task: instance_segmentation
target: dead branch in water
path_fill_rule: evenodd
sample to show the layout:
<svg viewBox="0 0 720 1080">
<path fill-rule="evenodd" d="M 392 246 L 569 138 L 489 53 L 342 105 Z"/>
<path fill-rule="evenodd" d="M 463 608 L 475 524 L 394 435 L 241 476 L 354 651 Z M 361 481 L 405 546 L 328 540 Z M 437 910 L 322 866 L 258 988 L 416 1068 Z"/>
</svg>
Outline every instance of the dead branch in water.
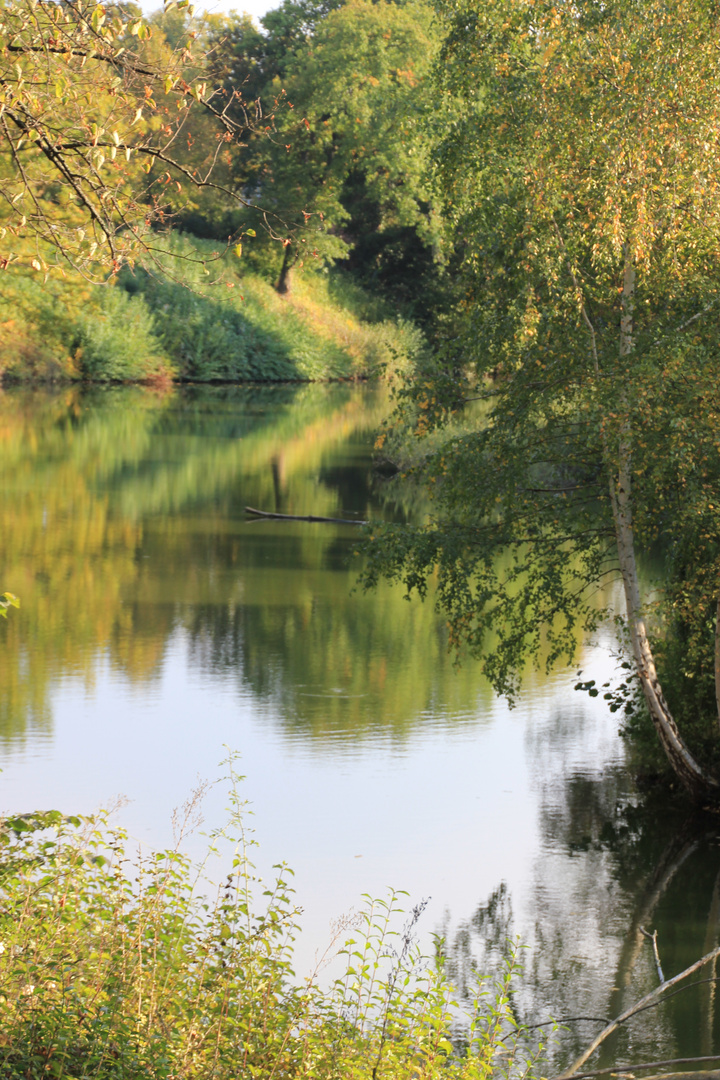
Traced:
<svg viewBox="0 0 720 1080">
<path fill-rule="evenodd" d="M 245 508 L 246 513 L 262 518 L 292 521 L 299 521 L 319 523 L 328 523 L 350 525 L 366 525 L 369 523 L 365 520 L 336 518 L 310 515 L 293 515 L 263 511 L 247 506 Z"/>
<path fill-rule="evenodd" d="M 660 1069 L 668 1066 L 690 1064 L 699 1064 L 720 1060 L 720 1054 L 698 1057 L 689 1057 L 670 1059 L 639 1063 L 631 1065 L 617 1065 L 596 1070 L 574 1074 L 573 1080 L 595 1080 L 595 1078 L 613 1075 L 617 1076 L 649 1069 Z M 691 1072 L 683 1072 L 683 1077 L 692 1077 L 700 1075 L 713 1075 L 718 1070 L 699 1070 Z M 660 1074 L 667 1078 L 676 1074 L 670 1073 Z M 643 1080 L 654 1080 L 650 1076 L 641 1078 Z"/>
<path fill-rule="evenodd" d="M 716 948 L 677 975 L 663 983 L 622 1013 L 602 1030 L 586 1049 L 567 1070 L 557 1076 L 554 1080 L 576 1080 L 578 1071 L 602 1042 L 619 1027 L 634 1015 L 658 1003 L 657 1000 L 668 990 L 713 960 L 720 955 L 720 948 Z M 692 1077 L 720 1080 L 720 1070 L 699 1073 L 683 1074 L 685 1078 Z M 670 1080 L 677 1074 L 658 1074 L 658 1077 L 649 1077 L 644 1080 Z"/>
</svg>

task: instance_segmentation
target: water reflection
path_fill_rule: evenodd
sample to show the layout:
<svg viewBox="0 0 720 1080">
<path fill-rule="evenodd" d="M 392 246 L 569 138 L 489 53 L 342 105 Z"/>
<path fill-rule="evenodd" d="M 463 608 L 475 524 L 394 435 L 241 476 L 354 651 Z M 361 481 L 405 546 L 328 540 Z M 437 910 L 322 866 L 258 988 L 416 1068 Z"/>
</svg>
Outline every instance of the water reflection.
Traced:
<svg viewBox="0 0 720 1080">
<path fill-rule="evenodd" d="M 541 849 L 535 864 L 532 887 L 518 904 L 503 883 L 458 926 L 446 919 L 448 967 L 462 994 L 470 995 L 476 974 L 499 971 L 510 941 L 518 936 L 527 949 L 523 951 L 524 972 L 517 982 L 515 1003 L 520 1022 L 539 1026 L 549 1019 L 577 1018 L 562 1026 L 551 1045 L 551 1063 L 556 1070 L 565 1069 L 607 1023 L 660 984 L 649 933 L 657 931 L 663 975 L 669 979 L 718 945 L 720 938 L 720 822 L 714 814 L 690 813 L 682 802 L 673 803 L 666 792 L 638 792 L 619 763 L 593 770 L 590 759 L 578 770 L 573 751 L 583 740 L 574 736 L 591 721 L 576 710 L 560 711 L 528 734 L 540 804 Z M 701 971 L 691 985 L 631 1021 L 609 1038 L 586 1065 L 588 1069 L 716 1053 L 720 1050 L 720 1022 L 714 968 Z M 592 738 L 584 731 L 586 752 L 592 748 Z"/>
<path fill-rule="evenodd" d="M 445 634 L 430 606 L 406 605 L 399 590 L 383 589 L 374 597 L 351 595 L 356 575 L 349 567 L 357 535 L 353 529 L 246 520 L 245 504 L 282 512 L 365 517 L 393 515 L 393 506 L 374 489 L 369 458 L 371 435 L 389 406 L 386 393 L 376 388 L 306 387 L 190 391 L 163 396 L 133 389 L 84 393 L 74 389 L 61 394 L 7 393 L 0 400 L 1 554 L 5 585 L 23 597 L 22 617 L 2 625 L 0 739 L 8 747 L 23 745 L 28 733 L 51 730 L 51 689 L 62 676 L 76 675 L 91 688 L 100 659 L 140 686 L 158 683 L 173 634 L 188 635 L 190 663 L 255 695 L 258 704 L 285 717 L 289 734 L 331 740 L 351 733 L 355 741 L 381 726 L 401 736 L 429 713 L 475 717 L 478 700 L 490 703 L 489 690 L 473 667 L 456 676 L 446 655 Z"/>
<path fill-rule="evenodd" d="M 339 743 L 350 737 L 355 744 L 383 731 L 402 738 L 429 717 L 452 716 L 458 724 L 465 716 L 473 725 L 490 701 L 489 688 L 471 667 L 457 674 L 448 659 L 445 637 L 430 606 L 407 605 L 398 590 L 385 590 L 369 598 L 352 594 L 354 575 L 352 570 L 298 574 L 292 570 L 263 572 L 262 568 L 244 583 L 242 600 L 223 607 L 196 605 L 188 616 L 191 658 L 204 670 L 230 676 L 272 714 L 281 716 L 289 736 L 314 739 L 315 752 L 337 753 Z"/>
<path fill-rule="evenodd" d="M 136 828 L 156 840 L 154 817 L 184 799 L 199 767 L 210 776 L 227 743 L 242 750 L 260 820 L 271 829 L 270 859 L 288 858 L 317 910 L 309 954 L 328 940 L 327 918 L 340 916 L 365 890 L 380 894 L 388 883 L 436 898 L 454 914 L 446 923 L 450 967 L 464 993 L 474 973 L 499 965 L 506 938 L 518 932 L 530 946 L 515 1005 L 525 1022 L 543 1023 L 549 1015 L 609 1017 L 657 981 L 652 953 L 638 928 L 657 929 L 665 973 L 679 971 L 717 939 L 720 898 L 716 821 L 686 821 L 678 810 L 638 796 L 625 772 L 614 725 L 602 705 L 572 695 L 573 674 L 531 677 L 516 714 L 492 697 L 477 664 L 455 669 L 432 605 L 404 602 L 402 590 L 385 588 L 370 596 L 352 594 L 354 528 L 245 520 L 245 505 L 291 513 L 387 518 L 424 509 L 372 480 L 368 446 L 389 402 L 380 390 L 344 386 L 192 391 L 161 396 L 139 391 L 8 393 L 0 398 L 0 548 L 4 587 L 22 596 L 23 608 L 0 626 L 0 749 L 14 811 L 49 799 L 64 810 L 89 810 L 121 789 L 137 798 Z M 603 1051 L 599 1062 L 704 1052 L 719 1044 L 714 984 L 703 984 L 645 1015 Z M 558 1060 L 566 1061 L 589 1040 L 597 1024 L 572 1024 L 558 1045 Z"/>
</svg>

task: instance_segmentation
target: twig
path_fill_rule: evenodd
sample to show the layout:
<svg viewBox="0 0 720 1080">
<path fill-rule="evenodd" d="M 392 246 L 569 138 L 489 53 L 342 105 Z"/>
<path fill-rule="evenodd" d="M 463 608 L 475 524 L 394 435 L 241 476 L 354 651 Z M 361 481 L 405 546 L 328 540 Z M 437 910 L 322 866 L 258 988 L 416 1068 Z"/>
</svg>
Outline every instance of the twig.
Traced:
<svg viewBox="0 0 720 1080">
<path fill-rule="evenodd" d="M 385 1045 L 388 1038 L 388 1023 L 392 998 L 398 979 L 406 970 L 405 965 L 414 941 L 414 929 L 429 902 L 429 898 L 425 898 L 412 909 L 409 919 L 402 931 L 402 947 L 399 953 L 395 953 L 395 964 L 387 980 L 387 992 L 385 1008 L 377 1055 L 371 1074 L 372 1080 L 377 1080 L 379 1070 Z"/>
<path fill-rule="evenodd" d="M 563 1017 L 546 1021 L 529 1024 L 523 1024 L 521 1027 L 522 1031 L 528 1031 L 533 1030 L 547 1026 L 561 1025 L 570 1023 L 583 1021 L 606 1024 L 610 1022 L 605 1018 L 586 1016 L 574 1016 L 572 1017 Z M 499 1041 L 504 1042 L 517 1035 L 517 1031 L 514 1029 L 506 1035 L 502 1037 Z"/>
<path fill-rule="evenodd" d="M 657 930 L 653 931 L 653 933 L 649 933 L 643 926 L 639 926 L 639 929 L 643 935 L 652 941 L 656 967 L 660 984 L 661 986 L 665 981 L 664 975 L 662 970 L 657 942 Z"/>
</svg>

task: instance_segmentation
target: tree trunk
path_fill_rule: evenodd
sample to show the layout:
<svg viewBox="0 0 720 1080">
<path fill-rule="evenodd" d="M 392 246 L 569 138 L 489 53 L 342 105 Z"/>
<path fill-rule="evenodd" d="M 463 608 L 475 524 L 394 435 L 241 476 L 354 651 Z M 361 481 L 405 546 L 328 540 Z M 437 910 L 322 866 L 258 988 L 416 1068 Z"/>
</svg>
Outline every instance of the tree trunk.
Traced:
<svg viewBox="0 0 720 1080">
<path fill-rule="evenodd" d="M 715 691 L 717 712 L 718 714 L 718 724 L 720 728 L 720 599 L 718 599 L 716 615 L 715 634 L 714 665 Z"/>
<path fill-rule="evenodd" d="M 278 279 L 275 285 L 276 291 L 281 295 L 285 295 L 289 293 L 290 289 L 290 273 L 295 260 L 292 251 L 292 244 L 288 242 L 284 248 L 283 260 Z"/>
<path fill-rule="evenodd" d="M 720 799 L 720 783 L 697 762 L 682 738 L 662 692 L 643 618 L 634 543 L 632 517 L 631 433 L 629 416 L 625 415 L 618 441 L 617 470 L 610 478 L 610 495 L 626 604 L 628 625 L 636 668 L 652 720 L 664 751 L 675 774 L 694 799 Z M 635 282 L 635 268 L 627 245 L 624 249 L 624 265 L 620 335 L 620 357 L 629 356 L 633 349 L 633 313 Z"/>
</svg>

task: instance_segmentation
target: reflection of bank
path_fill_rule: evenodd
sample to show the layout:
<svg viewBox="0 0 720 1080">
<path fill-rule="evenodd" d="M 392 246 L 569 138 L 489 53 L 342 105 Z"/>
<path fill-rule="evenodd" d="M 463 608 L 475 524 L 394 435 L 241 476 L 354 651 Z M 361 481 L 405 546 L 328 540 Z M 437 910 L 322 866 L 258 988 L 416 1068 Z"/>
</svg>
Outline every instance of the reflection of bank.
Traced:
<svg viewBox="0 0 720 1080">
<path fill-rule="evenodd" d="M 669 837 L 638 895 L 617 964 L 617 972 L 609 1003 L 609 1016 L 616 1016 L 632 1005 L 638 991 L 635 974 L 640 963 L 647 969 L 650 942 L 647 936 L 651 929 L 657 933 L 658 955 L 663 964 L 654 981 L 657 986 L 661 973 L 667 980 L 717 948 L 720 937 L 720 824 L 715 816 L 697 813 L 670 825 Z M 658 1003 L 664 1022 L 673 1030 L 674 1052 L 679 1056 L 704 1056 L 720 1049 L 720 1024 L 716 1015 L 716 957 L 692 981 L 678 986 L 676 1000 Z M 617 1062 L 619 1056 L 632 1049 L 632 1034 L 628 1031 L 612 1036 L 602 1050 L 602 1060 Z M 652 978 L 643 980 L 646 990 L 652 989 Z"/>
<path fill-rule="evenodd" d="M 505 938 L 512 938 L 519 928 L 529 949 L 515 992 L 518 1022 L 529 1026 L 528 1038 L 548 1033 L 550 1017 L 565 1023 L 549 1042 L 549 1072 L 558 1073 L 577 1060 L 608 1023 L 660 986 L 651 936 L 655 930 L 664 979 L 671 979 L 720 945 L 720 823 L 715 815 L 685 814 L 665 792 L 641 800 L 621 771 L 611 768 L 594 777 L 576 775 L 563 778 L 562 789 L 549 792 L 541 816 L 545 854 L 538 860 L 537 874 L 526 905 L 533 915 L 526 927 L 522 915 L 513 917 L 513 897 L 502 887 L 449 937 L 450 972 L 465 993 L 475 974 L 500 970 Z M 626 1066 L 639 1070 L 639 1063 L 704 1057 L 720 1053 L 720 1021 L 717 994 L 717 957 L 617 1028 L 578 1069 L 579 1076 Z"/>
<path fill-rule="evenodd" d="M 50 688 L 65 676 L 81 679 L 90 690 L 101 656 L 139 687 L 158 680 L 171 634 L 184 624 L 183 604 L 224 604 L 232 594 L 226 568 L 236 562 L 243 502 L 262 502 L 272 490 L 271 464 L 282 457 L 282 481 L 295 499 L 321 513 L 335 506 L 336 492 L 316 478 L 326 458 L 332 459 L 342 441 L 365 431 L 366 442 L 388 406 L 383 392 L 349 387 L 284 386 L 189 390 L 163 396 L 136 388 L 53 392 L 7 391 L 0 402 L 0 552 L 4 585 L 23 597 L 21 617 L 0 628 L 0 741 L 7 752 L 52 733 Z M 313 538 L 313 548 L 321 550 L 333 539 Z"/>
<path fill-rule="evenodd" d="M 401 588 L 382 588 L 372 596 L 353 591 L 357 571 L 349 566 L 358 537 L 352 530 L 300 523 L 246 523 L 244 506 L 282 506 L 284 512 L 322 516 L 391 517 L 404 513 L 395 487 L 373 487 L 370 465 L 373 434 L 390 405 L 385 388 L 337 386 L 206 388 L 162 396 L 137 389 L 49 394 L 7 394 L 0 404 L 0 468 L 4 484 L 0 518 L 4 581 L 24 599 L 21 618 L 0 629 L 6 641 L 0 661 L 9 673 L 0 688 L 0 739 L 17 746 L 28 726 L 51 731 L 48 687 L 67 674 L 92 687 L 99 655 L 140 690 L 158 683 L 173 634 L 189 633 L 192 659 L 213 677 L 230 675 L 278 718 L 290 739 L 312 739 L 317 748 L 356 744 L 380 730 L 403 738 L 439 712 L 473 725 L 493 700 L 475 662 L 455 670 L 447 652 L 447 635 L 431 604 L 407 605 Z"/>
</svg>

